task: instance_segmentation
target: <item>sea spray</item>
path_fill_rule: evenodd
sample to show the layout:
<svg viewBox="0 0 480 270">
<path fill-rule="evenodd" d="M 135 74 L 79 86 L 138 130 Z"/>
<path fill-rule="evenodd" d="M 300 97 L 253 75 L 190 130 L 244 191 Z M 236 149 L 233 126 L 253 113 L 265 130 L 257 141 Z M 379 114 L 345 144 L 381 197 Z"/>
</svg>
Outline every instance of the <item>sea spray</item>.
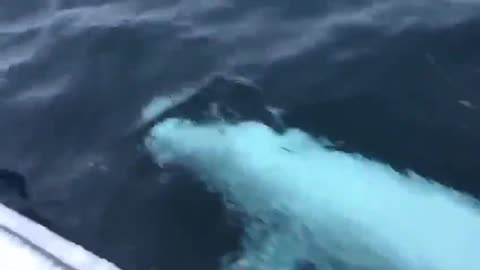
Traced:
<svg viewBox="0 0 480 270">
<path fill-rule="evenodd" d="M 412 173 L 405 175 L 397 172 L 387 165 L 369 160 L 357 154 L 349 154 L 332 150 L 300 130 L 291 129 L 281 135 L 276 133 L 267 126 L 254 122 L 245 122 L 233 125 L 226 123 L 197 124 L 188 120 L 168 119 L 154 126 L 146 140 L 146 145 L 158 163 L 172 162 L 181 163 L 197 173 L 210 188 L 222 194 L 228 204 L 249 217 L 244 240 L 243 269 L 268 270 L 292 269 L 302 260 L 313 262 L 318 269 L 347 270 L 353 269 L 390 270 L 445 270 L 474 269 L 479 265 L 480 243 L 480 212 L 477 201 L 473 198 Z"/>
</svg>

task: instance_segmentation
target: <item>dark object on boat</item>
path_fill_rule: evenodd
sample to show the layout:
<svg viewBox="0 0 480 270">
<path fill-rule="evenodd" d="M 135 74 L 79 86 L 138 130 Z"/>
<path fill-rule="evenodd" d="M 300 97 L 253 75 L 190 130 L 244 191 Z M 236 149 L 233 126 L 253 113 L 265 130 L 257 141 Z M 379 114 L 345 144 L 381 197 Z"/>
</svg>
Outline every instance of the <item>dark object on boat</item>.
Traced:
<svg viewBox="0 0 480 270">
<path fill-rule="evenodd" d="M 6 169 L 0 169 L 0 183 L 4 185 L 8 188 L 10 188 L 15 189 L 19 196 L 24 199 L 29 199 L 29 195 L 28 194 L 26 184 L 26 178 L 21 174 L 15 171 L 10 170 Z"/>
<path fill-rule="evenodd" d="M 0 188 L 6 188 L 8 192 L 14 191 L 16 196 L 20 197 L 22 201 L 18 201 L 12 204 L 11 203 L 1 202 L 6 204 L 6 206 L 16 211 L 22 215 L 50 229 L 53 229 L 53 224 L 49 220 L 38 213 L 30 199 L 27 189 L 27 184 L 26 177 L 18 172 L 12 170 L 6 169 L 0 169 Z"/>
</svg>

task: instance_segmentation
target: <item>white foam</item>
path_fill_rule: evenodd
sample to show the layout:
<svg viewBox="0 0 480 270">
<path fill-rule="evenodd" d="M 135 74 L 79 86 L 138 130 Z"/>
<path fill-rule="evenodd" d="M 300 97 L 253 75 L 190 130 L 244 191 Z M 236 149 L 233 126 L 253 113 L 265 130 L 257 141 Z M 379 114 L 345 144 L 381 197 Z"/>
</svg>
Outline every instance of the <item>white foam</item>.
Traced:
<svg viewBox="0 0 480 270">
<path fill-rule="evenodd" d="M 194 88 L 185 88 L 175 93 L 156 97 L 142 110 L 142 116 L 141 114 L 140 124 L 143 124 L 152 120 L 166 112 L 168 110 L 184 102 L 193 95 L 195 94 Z"/>
<path fill-rule="evenodd" d="M 158 162 L 181 162 L 197 172 L 209 187 L 223 194 L 231 206 L 246 213 L 251 218 L 244 241 L 246 251 L 241 261 L 250 265 L 248 269 L 290 269 L 296 259 L 308 259 L 317 263 L 319 269 L 333 269 L 334 262 L 344 264 L 345 269 L 387 269 L 420 270 L 427 269 L 444 270 L 475 269 L 478 265 L 478 255 L 480 251 L 480 213 L 477 200 L 414 174 L 407 176 L 398 173 L 386 165 L 365 159 L 359 155 L 352 155 L 328 150 L 304 132 L 292 129 L 281 136 L 262 124 L 251 122 L 237 125 L 219 124 L 200 125 L 177 119 L 169 119 L 155 126 L 146 140 L 146 144 Z"/>
</svg>

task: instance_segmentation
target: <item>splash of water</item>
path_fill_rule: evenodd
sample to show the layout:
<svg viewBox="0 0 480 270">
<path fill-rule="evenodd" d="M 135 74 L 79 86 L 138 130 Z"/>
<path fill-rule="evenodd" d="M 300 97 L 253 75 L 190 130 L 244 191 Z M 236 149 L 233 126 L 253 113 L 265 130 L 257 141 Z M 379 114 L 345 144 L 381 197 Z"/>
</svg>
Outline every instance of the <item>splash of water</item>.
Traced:
<svg viewBox="0 0 480 270">
<path fill-rule="evenodd" d="M 243 269 L 293 269 L 299 259 L 314 262 L 318 269 L 352 270 L 357 269 L 447 270 L 472 269 L 477 265 L 480 248 L 480 212 L 478 202 L 471 197 L 414 174 L 402 175 L 386 165 L 369 160 L 361 156 L 330 150 L 301 130 L 291 129 L 281 136 L 265 125 L 254 122 L 246 122 L 234 125 L 223 123 L 205 124 L 199 125 L 186 120 L 169 119 L 155 125 L 145 142 L 157 162 L 179 162 L 198 173 L 209 187 L 223 194 L 229 206 L 245 213 L 249 218 L 244 240 Z"/>
</svg>

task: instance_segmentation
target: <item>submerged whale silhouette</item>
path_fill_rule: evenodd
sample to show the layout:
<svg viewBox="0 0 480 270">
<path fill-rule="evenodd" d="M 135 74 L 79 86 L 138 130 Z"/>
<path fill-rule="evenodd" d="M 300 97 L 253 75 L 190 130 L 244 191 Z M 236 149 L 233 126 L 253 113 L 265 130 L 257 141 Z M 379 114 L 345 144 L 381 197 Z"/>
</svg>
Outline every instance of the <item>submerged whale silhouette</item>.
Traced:
<svg viewBox="0 0 480 270">
<path fill-rule="evenodd" d="M 281 133 L 286 129 L 278 120 L 278 116 L 268 108 L 268 104 L 260 88 L 250 83 L 237 79 L 222 75 L 215 75 L 210 79 L 192 95 L 182 102 L 147 120 L 135 133 L 141 133 L 143 138 L 155 124 L 169 118 L 179 118 L 188 119 L 199 123 L 215 121 L 220 119 L 227 122 L 234 123 L 245 121 L 255 121 L 260 122 L 270 127 L 274 130 Z"/>
</svg>

